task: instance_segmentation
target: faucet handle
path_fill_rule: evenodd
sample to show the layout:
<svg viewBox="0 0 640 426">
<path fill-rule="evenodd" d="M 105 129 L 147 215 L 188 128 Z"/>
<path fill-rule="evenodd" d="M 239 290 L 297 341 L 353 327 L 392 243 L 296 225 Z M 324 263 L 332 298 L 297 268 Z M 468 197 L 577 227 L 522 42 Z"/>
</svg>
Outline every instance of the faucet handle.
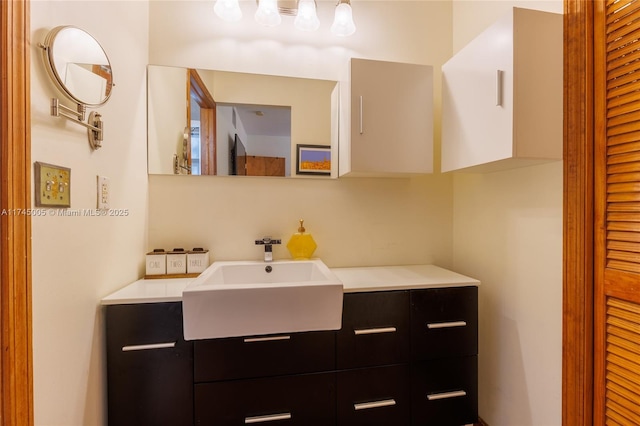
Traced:
<svg viewBox="0 0 640 426">
<path fill-rule="evenodd" d="M 281 244 L 281 239 L 272 239 L 271 237 L 267 236 L 260 240 L 255 240 L 255 244 L 258 245 L 266 245 L 277 244 Z"/>
</svg>

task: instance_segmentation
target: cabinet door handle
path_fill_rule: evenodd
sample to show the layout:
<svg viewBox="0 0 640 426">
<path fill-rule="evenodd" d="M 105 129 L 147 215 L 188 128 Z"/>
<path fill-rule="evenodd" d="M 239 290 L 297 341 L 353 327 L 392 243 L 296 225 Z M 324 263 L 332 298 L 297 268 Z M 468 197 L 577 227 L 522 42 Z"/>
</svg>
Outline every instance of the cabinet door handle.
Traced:
<svg viewBox="0 0 640 426">
<path fill-rule="evenodd" d="M 168 342 L 166 343 L 147 344 L 141 345 L 133 345 L 123 346 L 122 349 L 123 352 L 133 351 L 148 350 L 155 349 L 172 348 L 176 346 L 176 342 Z"/>
<path fill-rule="evenodd" d="M 500 70 L 496 70 L 496 106 L 502 106 L 503 94 L 503 77 L 504 71 Z"/>
<path fill-rule="evenodd" d="M 363 96 L 360 96 L 359 99 L 359 133 L 362 135 L 364 133 L 363 124 Z"/>
<path fill-rule="evenodd" d="M 465 396 L 468 394 L 463 390 L 459 390 L 457 391 L 447 392 L 441 393 L 429 394 L 427 395 L 427 399 L 431 401 L 434 400 L 453 398 L 458 397 Z"/>
<path fill-rule="evenodd" d="M 247 424 L 262 423 L 272 421 L 283 420 L 287 420 L 292 418 L 291 413 L 287 412 L 283 413 L 267 415 L 248 417 L 246 417 L 244 423 Z"/>
<path fill-rule="evenodd" d="M 453 322 L 448 322 L 432 323 L 428 323 L 427 326 L 430 329 L 448 328 L 459 327 L 463 327 L 467 325 L 466 321 L 455 321 Z"/>
<path fill-rule="evenodd" d="M 357 410 L 363 410 L 382 407 L 392 406 L 396 405 L 396 401 L 393 399 L 388 399 L 386 400 L 374 401 L 354 404 L 354 409 Z"/>
<path fill-rule="evenodd" d="M 390 333 L 395 332 L 397 331 L 396 327 L 386 327 L 382 328 L 378 328 L 360 329 L 355 329 L 354 332 L 355 335 L 379 334 L 384 333 Z"/>
<path fill-rule="evenodd" d="M 290 340 L 291 336 L 289 335 L 283 335 L 281 336 L 260 337 L 250 338 L 244 338 L 244 343 L 248 343 L 263 342 L 273 341 Z"/>
</svg>

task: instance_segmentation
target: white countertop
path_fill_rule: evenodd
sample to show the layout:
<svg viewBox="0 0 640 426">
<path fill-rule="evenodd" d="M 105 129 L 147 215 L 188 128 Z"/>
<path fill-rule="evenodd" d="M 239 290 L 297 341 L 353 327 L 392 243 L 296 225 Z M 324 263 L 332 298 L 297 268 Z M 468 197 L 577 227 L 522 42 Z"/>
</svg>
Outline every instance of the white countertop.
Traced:
<svg viewBox="0 0 640 426">
<path fill-rule="evenodd" d="M 443 287 L 477 286 L 481 283 L 477 280 L 434 265 L 409 265 L 403 266 L 358 267 L 344 268 L 330 268 L 343 283 L 345 293 L 372 291 L 381 291 Z"/>
<path fill-rule="evenodd" d="M 182 293 L 184 289 L 194 278 L 173 278 L 171 279 L 143 279 L 136 281 L 117 291 L 107 296 L 100 301 L 102 305 L 144 303 L 171 302 L 182 301 Z"/>
<path fill-rule="evenodd" d="M 406 266 L 387 266 L 336 268 L 330 268 L 343 283 L 345 293 L 430 288 L 436 288 L 470 286 L 476 286 L 480 284 L 478 280 L 432 265 L 408 265 Z M 182 290 L 195 278 L 175 278 L 173 279 L 142 279 L 132 283 L 102 299 L 101 305 L 170 302 L 182 301 Z"/>
</svg>

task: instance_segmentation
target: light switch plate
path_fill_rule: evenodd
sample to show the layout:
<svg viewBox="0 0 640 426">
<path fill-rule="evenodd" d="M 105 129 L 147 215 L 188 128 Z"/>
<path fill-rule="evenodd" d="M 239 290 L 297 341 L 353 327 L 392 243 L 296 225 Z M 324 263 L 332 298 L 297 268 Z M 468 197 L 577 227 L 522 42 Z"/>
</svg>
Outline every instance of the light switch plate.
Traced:
<svg viewBox="0 0 640 426">
<path fill-rule="evenodd" d="M 97 208 L 103 210 L 110 209 L 110 181 L 108 177 L 102 176 L 97 176 Z"/>
<path fill-rule="evenodd" d="M 67 208 L 71 206 L 70 201 L 70 168 L 39 162 L 34 162 L 35 186 L 35 203 L 37 207 L 52 207 Z"/>
</svg>

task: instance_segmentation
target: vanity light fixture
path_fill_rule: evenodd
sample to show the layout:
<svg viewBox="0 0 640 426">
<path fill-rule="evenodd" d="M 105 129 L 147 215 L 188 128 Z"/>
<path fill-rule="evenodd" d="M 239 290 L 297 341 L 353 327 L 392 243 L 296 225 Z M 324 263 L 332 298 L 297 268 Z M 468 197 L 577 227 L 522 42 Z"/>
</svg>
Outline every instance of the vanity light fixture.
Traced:
<svg viewBox="0 0 640 426">
<path fill-rule="evenodd" d="M 317 16 L 316 11 L 316 5 L 315 0 L 299 0 L 298 5 L 298 12 L 294 21 L 294 25 L 297 29 L 305 31 L 314 31 L 318 29 L 320 25 L 320 22 Z"/>
<path fill-rule="evenodd" d="M 336 8 L 334 20 L 333 24 L 331 28 L 331 32 L 339 36 L 347 36 L 351 35 L 355 32 L 356 28 L 353 19 L 352 13 L 352 9 L 350 4 L 350 0 L 340 0 Z"/>
<path fill-rule="evenodd" d="M 214 6 L 214 12 L 222 19 L 226 21 L 233 22 L 239 21 L 242 17 L 242 13 L 240 9 L 239 2 L 238 0 L 217 0 Z"/>
<path fill-rule="evenodd" d="M 281 23 L 281 15 L 295 16 L 294 25 L 297 29 L 305 31 L 315 31 L 321 26 L 317 14 L 317 7 L 316 0 L 256 0 L 258 7 L 254 16 L 256 22 L 269 27 L 276 26 Z M 356 29 L 354 22 L 350 0 L 338 0 L 335 11 L 334 21 L 331 30 L 335 35 L 342 36 L 352 35 Z M 226 21 L 233 22 L 239 21 L 242 17 L 242 12 L 239 5 L 239 0 L 216 0 L 214 11 L 218 17 Z"/>
<path fill-rule="evenodd" d="M 257 22 L 265 26 L 271 27 L 279 25 L 281 22 L 281 18 L 280 14 L 278 10 L 278 4 L 277 0 L 258 0 L 258 7 L 254 17 Z"/>
</svg>

